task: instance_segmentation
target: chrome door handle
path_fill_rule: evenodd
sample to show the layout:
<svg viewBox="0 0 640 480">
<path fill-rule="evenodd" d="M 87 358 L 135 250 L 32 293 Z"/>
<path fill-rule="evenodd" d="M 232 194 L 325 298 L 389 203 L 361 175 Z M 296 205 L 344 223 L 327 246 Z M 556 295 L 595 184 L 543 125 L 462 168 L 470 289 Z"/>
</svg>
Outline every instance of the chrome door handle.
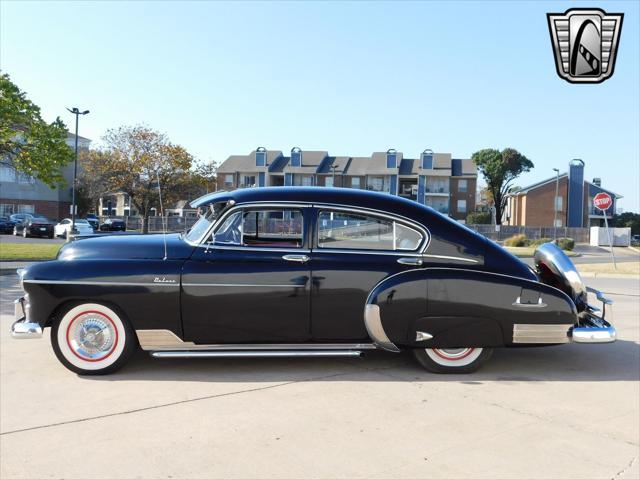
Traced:
<svg viewBox="0 0 640 480">
<path fill-rule="evenodd" d="M 403 265 L 420 266 L 423 264 L 423 260 L 421 258 L 415 257 L 402 257 L 398 259 L 397 260 L 398 263 Z"/>
<path fill-rule="evenodd" d="M 291 254 L 289 255 L 284 255 L 282 258 L 287 261 L 294 262 L 305 263 L 310 260 L 310 256 L 304 255 Z"/>
</svg>

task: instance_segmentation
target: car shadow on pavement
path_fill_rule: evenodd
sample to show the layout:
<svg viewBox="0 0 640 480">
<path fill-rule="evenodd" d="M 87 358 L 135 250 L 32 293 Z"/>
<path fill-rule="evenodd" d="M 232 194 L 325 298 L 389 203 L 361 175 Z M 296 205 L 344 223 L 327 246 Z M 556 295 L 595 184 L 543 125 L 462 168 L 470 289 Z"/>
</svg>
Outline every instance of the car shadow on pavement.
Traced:
<svg viewBox="0 0 640 480">
<path fill-rule="evenodd" d="M 431 374 L 417 364 L 410 352 L 392 353 L 377 351 L 368 352 L 361 358 L 330 359 L 314 358 L 176 359 L 154 359 L 141 350 L 120 372 L 105 376 L 81 377 L 90 381 L 237 382 L 341 381 L 391 381 L 412 382 L 416 381 L 459 382 L 472 384 L 495 381 L 538 381 L 542 382 L 565 381 L 591 382 L 596 381 L 640 381 L 640 344 L 626 340 L 619 340 L 615 343 L 606 345 L 580 345 L 574 344 L 550 347 L 512 348 L 501 348 L 495 350 L 492 358 L 476 373 L 470 374 L 443 375 Z"/>
</svg>

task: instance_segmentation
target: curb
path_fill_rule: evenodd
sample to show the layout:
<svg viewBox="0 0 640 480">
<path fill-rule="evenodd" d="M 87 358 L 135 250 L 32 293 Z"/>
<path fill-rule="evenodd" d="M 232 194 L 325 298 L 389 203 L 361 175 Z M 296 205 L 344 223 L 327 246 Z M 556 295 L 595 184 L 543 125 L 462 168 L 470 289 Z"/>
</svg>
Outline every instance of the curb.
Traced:
<svg viewBox="0 0 640 480">
<path fill-rule="evenodd" d="M 581 277 L 586 278 L 603 278 L 626 279 L 636 279 L 640 280 L 640 275 L 632 273 L 627 274 L 621 273 L 610 273 L 588 272 L 579 272 Z"/>
</svg>

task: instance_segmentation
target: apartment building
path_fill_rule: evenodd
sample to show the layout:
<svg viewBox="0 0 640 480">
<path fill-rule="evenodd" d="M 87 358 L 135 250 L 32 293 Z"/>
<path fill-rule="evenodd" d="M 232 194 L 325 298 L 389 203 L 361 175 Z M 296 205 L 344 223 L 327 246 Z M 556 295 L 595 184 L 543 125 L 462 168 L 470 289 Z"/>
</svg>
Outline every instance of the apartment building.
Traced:
<svg viewBox="0 0 640 480">
<path fill-rule="evenodd" d="M 577 158 L 569 163 L 568 171 L 510 193 L 507 198 L 507 205 L 503 214 L 503 224 L 526 226 L 553 226 L 562 227 L 579 227 L 604 226 L 604 213 L 593 206 L 593 197 L 600 192 L 608 193 L 613 200 L 612 206 L 605 212 L 609 222 L 615 213 L 617 200 L 623 197 L 610 190 L 603 188 L 599 177 L 590 182 L 584 179 L 584 171 L 585 163 Z M 556 184 L 558 193 L 556 198 Z"/>
<path fill-rule="evenodd" d="M 69 216 L 72 197 L 73 171 L 74 166 L 72 161 L 61 170 L 66 184 L 59 188 L 51 188 L 33 177 L 17 171 L 9 165 L 0 165 L 0 216 L 6 216 L 16 213 L 40 214 L 55 219 L 59 219 Z M 78 135 L 78 144 L 80 149 L 89 148 L 91 140 Z M 69 147 L 73 148 L 75 144 L 75 135 L 68 132 L 66 142 Z"/>
<path fill-rule="evenodd" d="M 464 221 L 468 213 L 474 211 L 477 179 L 477 168 L 470 159 L 453 159 L 450 153 L 436 153 L 426 149 L 416 158 L 405 157 L 403 153 L 391 148 L 385 152 L 375 152 L 367 157 L 333 156 L 326 151 L 308 151 L 295 147 L 285 156 L 281 150 L 271 150 L 261 147 L 246 155 L 232 155 L 217 169 L 221 187 L 227 189 L 275 186 L 310 186 L 355 188 L 388 193 L 410 199 L 429 206 L 458 220 Z"/>
</svg>

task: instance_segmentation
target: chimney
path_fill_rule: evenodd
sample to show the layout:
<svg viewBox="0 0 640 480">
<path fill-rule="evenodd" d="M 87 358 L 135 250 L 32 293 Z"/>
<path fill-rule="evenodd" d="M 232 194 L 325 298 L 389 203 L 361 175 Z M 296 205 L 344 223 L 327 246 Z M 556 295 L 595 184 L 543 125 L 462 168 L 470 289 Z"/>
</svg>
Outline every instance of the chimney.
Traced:
<svg viewBox="0 0 640 480">
<path fill-rule="evenodd" d="M 601 187 L 601 178 L 593 178 L 593 180 L 592 182 L 595 186 L 600 187 Z"/>
</svg>

